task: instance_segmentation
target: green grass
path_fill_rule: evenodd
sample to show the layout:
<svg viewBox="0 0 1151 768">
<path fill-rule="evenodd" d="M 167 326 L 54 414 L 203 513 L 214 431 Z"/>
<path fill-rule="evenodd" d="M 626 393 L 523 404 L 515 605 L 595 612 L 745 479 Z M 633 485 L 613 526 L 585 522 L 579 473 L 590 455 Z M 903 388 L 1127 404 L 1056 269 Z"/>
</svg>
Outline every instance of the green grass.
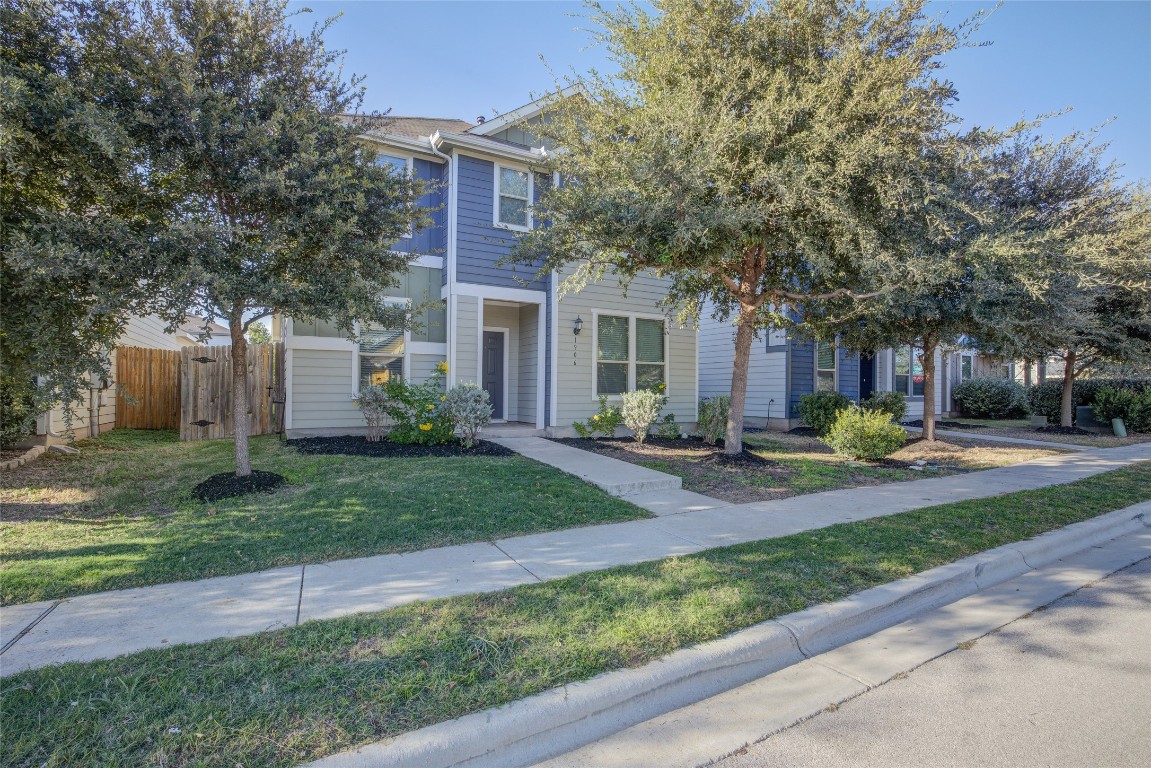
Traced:
<svg viewBox="0 0 1151 768">
<path fill-rule="evenodd" d="M 585 525 L 648 517 L 646 512 L 548 466 L 520 457 L 383 458 L 303 455 L 267 436 L 251 441 L 253 468 L 282 473 L 292 485 L 275 492 L 210 503 L 195 501 L 189 491 L 207 476 L 233 469 L 231 441 L 179 443 L 173 433 L 115 431 L 87 443 L 76 457 L 51 454 L 0 478 L 0 502 L 4 507 L 4 521 L 0 528 L 0 604 L 13 604 L 127 587 L 257 571 L 272 567 L 426 548 Z"/>
<path fill-rule="evenodd" d="M 1061 486 L 936 507 L 650 563 L 615 568 L 498 592 L 418 603 L 385 612 L 317 622 L 256 636 L 143 652 L 108 661 L 63 665 L 15 675 L 3 680 L 4 763 L 11 766 L 108 765 L 290 765 L 513 700 L 610 670 L 643 664 L 684 646 L 712 639 L 765 620 L 847 595 L 988 549 L 1117 509 L 1151 496 L 1151 463 L 1146 463 Z"/>
</svg>

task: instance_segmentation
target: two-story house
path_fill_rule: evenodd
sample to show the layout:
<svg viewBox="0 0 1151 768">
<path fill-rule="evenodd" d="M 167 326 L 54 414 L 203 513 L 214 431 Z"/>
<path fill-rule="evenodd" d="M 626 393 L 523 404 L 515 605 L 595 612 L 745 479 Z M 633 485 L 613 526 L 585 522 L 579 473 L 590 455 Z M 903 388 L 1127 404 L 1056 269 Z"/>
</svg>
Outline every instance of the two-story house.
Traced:
<svg viewBox="0 0 1151 768">
<path fill-rule="evenodd" d="M 439 298 L 440 305 L 419 314 L 416 330 L 361 329 L 356 342 L 325 322 L 276 317 L 272 333 L 285 341 L 285 427 L 289 436 L 358 433 L 365 425 L 353 399 L 363 386 L 400 376 L 416 382 L 426 379 L 442 361 L 448 365 L 447 386 L 474 381 L 489 391 L 496 421 L 551 435 L 570 435 L 572 423 L 595 414 L 601 394 L 617 401 L 622 392 L 663 384 L 668 408 L 681 424 L 695 423 L 698 397 L 696 331 L 669 320 L 657 304 L 667 293 L 667 281 L 642 275 L 631 283 L 626 293 L 610 279 L 561 296 L 563 275 L 502 263 L 517 235 L 536 226 L 531 206 L 552 180 L 545 168 L 547 147 L 531 130 L 554 100 L 572 95 L 562 91 L 490 120 L 471 123 L 455 119 L 394 117 L 386 128 L 366 134 L 382 161 L 437 185 L 421 203 L 437 209 L 432 226 L 403 238 L 394 248 L 412 254 L 411 267 L 390 302 L 418 304 Z"/>
</svg>

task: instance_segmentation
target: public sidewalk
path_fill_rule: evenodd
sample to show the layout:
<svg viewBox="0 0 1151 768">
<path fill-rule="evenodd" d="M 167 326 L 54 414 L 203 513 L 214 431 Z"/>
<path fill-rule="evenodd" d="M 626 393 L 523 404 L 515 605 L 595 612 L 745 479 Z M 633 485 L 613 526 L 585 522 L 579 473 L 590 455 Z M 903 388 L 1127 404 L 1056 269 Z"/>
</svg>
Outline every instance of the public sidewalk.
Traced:
<svg viewBox="0 0 1151 768">
<path fill-rule="evenodd" d="M 670 557 L 936 505 L 1065 483 L 1151 459 L 1151 443 L 1042 458 L 1018 465 L 967 474 L 798 496 L 769 502 L 696 508 L 645 520 L 580 528 L 429 550 L 275 569 L 258 573 L 116 591 L 0 609 L 0 675 L 57 663 L 108 658 L 149 648 L 252 634 L 308 621 L 381 610 L 419 600 L 495 590 L 620 565 Z M 654 504 L 653 493 L 688 493 L 674 488 L 622 497 Z"/>
</svg>

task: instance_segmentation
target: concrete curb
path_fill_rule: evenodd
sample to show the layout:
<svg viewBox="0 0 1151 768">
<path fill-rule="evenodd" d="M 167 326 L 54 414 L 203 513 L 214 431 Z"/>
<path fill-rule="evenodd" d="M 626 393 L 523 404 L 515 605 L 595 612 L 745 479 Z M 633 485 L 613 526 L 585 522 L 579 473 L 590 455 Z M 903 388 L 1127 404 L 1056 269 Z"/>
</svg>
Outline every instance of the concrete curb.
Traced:
<svg viewBox="0 0 1151 768">
<path fill-rule="evenodd" d="M 583 682 L 552 689 L 529 698 L 439 724 L 317 761 L 308 765 L 329 768 L 360 766 L 418 766 L 432 768 L 532 765 L 651 718 L 749 682 L 823 652 L 894 626 L 921 612 L 935 609 L 1096 545 L 1151 526 L 1151 502 L 1144 502 L 1020 542 L 1006 545 L 889 584 L 876 587 L 828 605 L 820 605 L 748 628 L 721 639 L 678 651 L 643 667 L 606 673 Z"/>
</svg>

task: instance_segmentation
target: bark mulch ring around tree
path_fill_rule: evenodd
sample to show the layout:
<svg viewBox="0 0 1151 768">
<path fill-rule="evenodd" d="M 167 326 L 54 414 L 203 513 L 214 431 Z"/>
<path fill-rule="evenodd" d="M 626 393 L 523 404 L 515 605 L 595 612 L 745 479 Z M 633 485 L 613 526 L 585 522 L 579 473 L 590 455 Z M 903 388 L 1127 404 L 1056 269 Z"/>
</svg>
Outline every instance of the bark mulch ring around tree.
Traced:
<svg viewBox="0 0 1151 768">
<path fill-rule="evenodd" d="M 785 451 L 751 445 L 740 454 L 730 456 L 724 453 L 723 443 L 708 445 L 698 438 L 676 439 L 649 437 L 642 445 L 629 438 L 595 439 L 571 438 L 555 439 L 556 442 L 681 477 L 685 489 L 733 503 L 744 503 L 778 499 L 800 494 L 883 483 L 922 476 L 923 468 L 912 470 L 913 462 L 890 459 L 879 462 L 847 462 L 833 456 L 828 448 L 806 434 L 796 435 L 782 435 L 793 445 Z M 930 471 L 939 474 L 950 474 L 954 468 L 938 469 L 933 467 Z"/>
<path fill-rule="evenodd" d="M 471 448 L 466 448 L 458 441 L 440 445 L 414 445 L 393 443 L 386 440 L 370 442 L 361 436 L 338 436 L 291 439 L 287 444 L 301 453 L 317 455 L 345 455 L 390 458 L 444 457 L 473 456 L 504 457 L 517 455 L 512 450 L 488 441 L 480 440 Z"/>
<path fill-rule="evenodd" d="M 192 489 L 193 496 L 203 501 L 215 501 L 259 492 L 272 493 L 287 482 L 285 478 L 277 473 L 255 470 L 248 477 L 237 477 L 234 472 L 221 473 L 212 476 Z"/>
<path fill-rule="evenodd" d="M 950 429 L 969 430 L 986 429 L 986 425 L 976 424 L 972 424 L 950 421 L 936 421 L 935 425 L 937 429 Z M 923 423 L 922 419 L 901 422 L 902 426 L 917 428 L 923 428 Z"/>
</svg>

